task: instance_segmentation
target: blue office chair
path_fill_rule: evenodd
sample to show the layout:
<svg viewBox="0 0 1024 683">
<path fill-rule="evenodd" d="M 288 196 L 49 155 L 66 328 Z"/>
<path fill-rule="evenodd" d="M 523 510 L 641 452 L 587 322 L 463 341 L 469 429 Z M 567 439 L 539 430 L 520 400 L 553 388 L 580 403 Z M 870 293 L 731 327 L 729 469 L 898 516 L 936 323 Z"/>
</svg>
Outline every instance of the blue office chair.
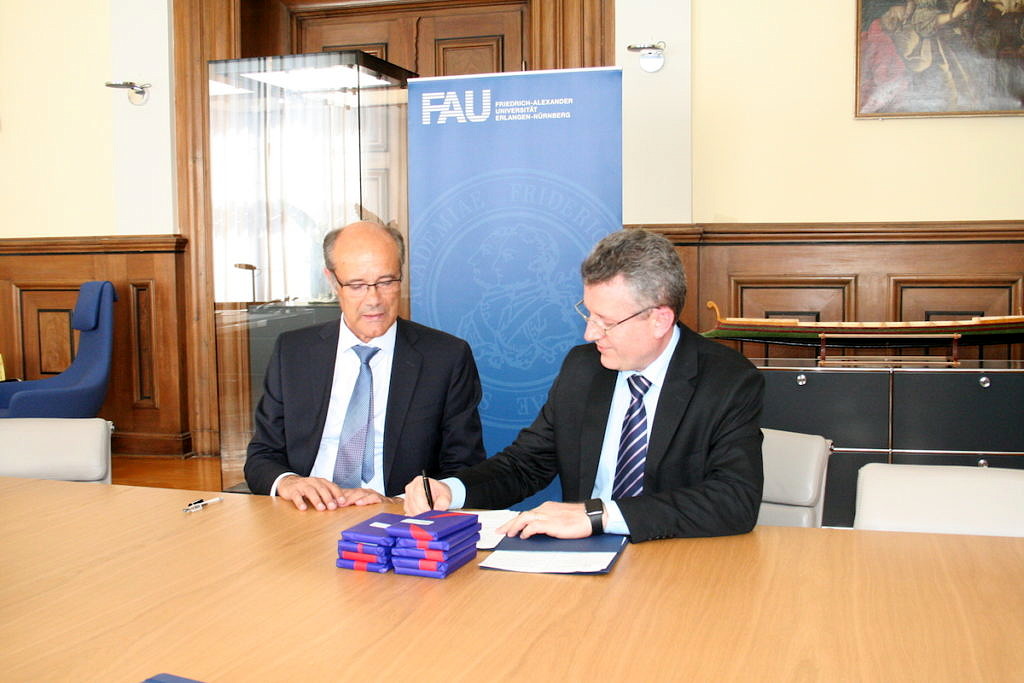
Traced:
<svg viewBox="0 0 1024 683">
<path fill-rule="evenodd" d="M 0 418 L 42 417 L 61 418 L 89 418 L 96 417 L 105 399 L 110 374 L 113 342 L 113 304 L 117 299 L 113 284 L 108 281 L 90 281 L 81 286 L 72 317 L 72 328 L 80 331 L 78 351 L 70 366 L 57 376 L 31 381 L 0 383 Z"/>
</svg>

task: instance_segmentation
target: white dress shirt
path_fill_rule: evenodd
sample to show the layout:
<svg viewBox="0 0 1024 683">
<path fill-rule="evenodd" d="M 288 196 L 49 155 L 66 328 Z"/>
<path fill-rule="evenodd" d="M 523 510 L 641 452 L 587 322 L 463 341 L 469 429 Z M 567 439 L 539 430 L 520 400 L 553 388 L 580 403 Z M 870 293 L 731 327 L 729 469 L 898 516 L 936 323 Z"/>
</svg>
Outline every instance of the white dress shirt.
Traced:
<svg viewBox="0 0 1024 683">
<path fill-rule="evenodd" d="M 385 420 L 396 337 L 397 323 L 393 323 L 384 334 L 365 343 L 360 340 L 349 330 L 342 316 L 330 398 L 323 432 L 318 452 L 309 476 L 332 480 L 334 471 L 341 432 L 351 396 L 359 373 L 361 362 L 353 349 L 354 345 L 365 345 L 381 349 L 368 361 L 373 377 L 374 473 L 370 481 L 363 481 L 361 486 L 384 494 L 383 459 L 383 447 Z M 285 473 L 276 479 L 270 493 L 275 496 L 280 479 L 295 473 Z"/>
</svg>

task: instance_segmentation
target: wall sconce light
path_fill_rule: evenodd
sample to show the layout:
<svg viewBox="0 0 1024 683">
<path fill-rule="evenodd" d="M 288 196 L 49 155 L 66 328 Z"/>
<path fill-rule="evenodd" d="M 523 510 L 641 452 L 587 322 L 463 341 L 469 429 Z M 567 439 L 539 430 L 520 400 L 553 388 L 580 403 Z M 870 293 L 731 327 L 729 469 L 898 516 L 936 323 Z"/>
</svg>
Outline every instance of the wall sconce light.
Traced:
<svg viewBox="0 0 1024 683">
<path fill-rule="evenodd" d="M 642 70 L 649 73 L 653 73 L 659 71 L 663 66 L 665 61 L 664 52 L 666 45 L 664 41 L 636 44 L 631 44 L 627 46 L 628 50 L 634 52 L 640 52 L 639 60 L 639 64 Z"/>
<path fill-rule="evenodd" d="M 116 82 L 106 81 L 105 86 L 111 88 L 129 89 L 128 98 L 132 104 L 141 106 L 148 101 L 149 92 L 148 89 L 151 88 L 151 83 L 139 84 L 130 81 Z"/>
</svg>

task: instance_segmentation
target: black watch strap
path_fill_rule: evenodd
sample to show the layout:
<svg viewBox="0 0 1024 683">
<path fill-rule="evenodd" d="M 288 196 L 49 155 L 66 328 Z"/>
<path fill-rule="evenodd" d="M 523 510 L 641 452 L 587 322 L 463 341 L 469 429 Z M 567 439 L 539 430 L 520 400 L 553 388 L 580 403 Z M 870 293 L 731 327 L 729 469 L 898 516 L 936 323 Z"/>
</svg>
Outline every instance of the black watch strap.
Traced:
<svg viewBox="0 0 1024 683">
<path fill-rule="evenodd" d="M 592 535 L 602 534 L 604 532 L 603 519 L 605 508 L 603 501 L 596 498 L 587 500 L 584 504 L 586 513 L 590 520 Z"/>
</svg>

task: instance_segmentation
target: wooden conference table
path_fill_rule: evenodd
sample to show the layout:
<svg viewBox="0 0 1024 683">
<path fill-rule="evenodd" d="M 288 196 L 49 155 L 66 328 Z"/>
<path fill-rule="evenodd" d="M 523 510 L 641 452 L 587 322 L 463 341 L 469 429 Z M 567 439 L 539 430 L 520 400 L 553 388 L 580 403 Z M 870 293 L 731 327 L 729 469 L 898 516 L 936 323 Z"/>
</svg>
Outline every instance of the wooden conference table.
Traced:
<svg viewBox="0 0 1024 683">
<path fill-rule="evenodd" d="M 0 478 L 0 679 L 138 681 L 161 672 L 207 681 L 286 681 L 361 678 L 386 681 L 547 680 L 1020 680 L 1024 673 L 1024 539 L 768 527 L 737 537 L 658 541 L 628 546 L 612 572 L 604 576 L 533 575 L 480 570 L 472 563 L 443 580 L 396 575 L 365 574 L 334 568 L 339 530 L 393 505 L 304 514 L 268 497 L 224 494 L 225 501 L 188 515 L 181 508 L 203 492 Z"/>
</svg>

